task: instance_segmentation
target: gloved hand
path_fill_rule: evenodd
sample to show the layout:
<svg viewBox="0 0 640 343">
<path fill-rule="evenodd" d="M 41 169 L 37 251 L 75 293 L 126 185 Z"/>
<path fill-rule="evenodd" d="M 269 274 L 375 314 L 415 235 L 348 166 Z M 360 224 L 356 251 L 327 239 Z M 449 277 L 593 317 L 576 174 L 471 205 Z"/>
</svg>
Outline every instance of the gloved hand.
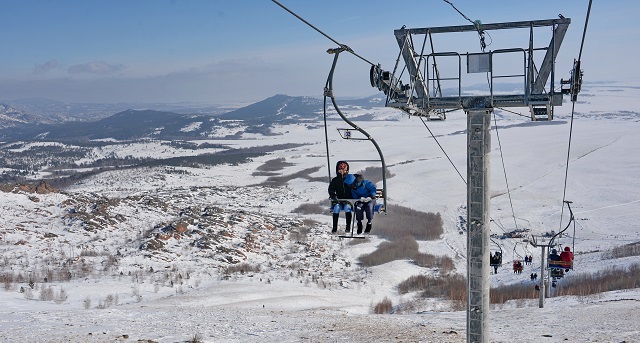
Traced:
<svg viewBox="0 0 640 343">
<path fill-rule="evenodd" d="M 362 202 L 367 202 L 371 201 L 371 198 L 369 197 L 361 197 L 360 200 Z"/>
</svg>

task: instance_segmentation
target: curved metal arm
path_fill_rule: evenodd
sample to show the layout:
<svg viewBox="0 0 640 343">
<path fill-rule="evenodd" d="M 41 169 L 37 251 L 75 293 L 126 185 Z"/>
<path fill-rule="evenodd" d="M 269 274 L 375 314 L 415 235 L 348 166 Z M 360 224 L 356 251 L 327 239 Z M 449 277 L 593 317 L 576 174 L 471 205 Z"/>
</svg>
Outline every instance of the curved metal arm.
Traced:
<svg viewBox="0 0 640 343">
<path fill-rule="evenodd" d="M 324 92 L 325 99 L 330 96 L 333 105 L 339 116 L 348 124 L 356 130 L 363 134 L 367 139 L 371 141 L 379 154 L 382 165 L 382 175 L 383 191 L 384 212 L 386 213 L 387 205 L 386 166 L 383 155 L 380 148 L 375 140 L 363 129 L 358 126 L 347 118 L 346 117 L 339 108 L 333 94 L 333 78 L 335 69 L 340 52 L 344 51 L 344 48 L 329 49 L 329 53 L 335 54 L 330 72 L 326 84 Z M 328 143 L 328 139 L 326 139 L 327 145 L 327 158 L 329 161 Z M 325 113 L 325 135 L 327 135 L 326 128 L 326 110 Z"/>
<path fill-rule="evenodd" d="M 549 246 L 552 246 L 555 239 L 558 237 L 570 227 L 571 223 L 575 221 L 575 217 L 574 216 L 571 208 L 570 205 L 573 202 L 571 201 L 566 201 L 565 199 L 564 203 L 566 203 L 570 213 L 570 218 L 568 223 L 566 227 L 562 230 L 556 234 L 552 237 L 549 243 Z"/>
</svg>

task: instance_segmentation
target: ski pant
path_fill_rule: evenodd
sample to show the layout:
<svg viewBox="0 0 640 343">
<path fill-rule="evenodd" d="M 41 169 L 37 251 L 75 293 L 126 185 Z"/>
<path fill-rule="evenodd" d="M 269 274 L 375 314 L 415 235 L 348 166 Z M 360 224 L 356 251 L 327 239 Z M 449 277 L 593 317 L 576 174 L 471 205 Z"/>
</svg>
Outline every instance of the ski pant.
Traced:
<svg viewBox="0 0 640 343">
<path fill-rule="evenodd" d="M 344 210 L 345 213 L 348 213 L 352 211 L 352 208 L 350 204 L 348 203 L 336 203 L 332 205 L 332 212 L 335 214 L 339 214 L 341 210 Z"/>
<path fill-rule="evenodd" d="M 365 203 L 361 202 L 356 202 L 355 204 L 355 208 L 356 220 L 360 223 L 363 219 L 365 214 L 368 222 L 369 223 L 372 221 L 374 213 L 374 208 L 376 204 L 376 203 L 375 199 Z"/>
</svg>

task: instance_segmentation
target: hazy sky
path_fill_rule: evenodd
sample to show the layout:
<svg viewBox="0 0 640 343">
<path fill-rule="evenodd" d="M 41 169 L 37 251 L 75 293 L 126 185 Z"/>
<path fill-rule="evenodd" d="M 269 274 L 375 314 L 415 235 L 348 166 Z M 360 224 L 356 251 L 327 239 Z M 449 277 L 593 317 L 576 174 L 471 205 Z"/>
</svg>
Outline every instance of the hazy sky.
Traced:
<svg viewBox="0 0 640 343">
<path fill-rule="evenodd" d="M 0 101 L 36 97 L 68 102 L 186 102 L 224 103 L 257 101 L 276 94 L 321 96 L 333 57 L 325 52 L 335 44 L 269 0 L 0 0 L 1 17 L 0 22 Z M 404 25 L 411 28 L 470 24 L 451 5 L 441 0 L 407 0 L 396 2 L 372 0 L 351 1 L 339 0 L 307 1 L 280 0 L 284 5 L 336 40 L 351 47 L 356 53 L 388 70 L 393 69 L 399 50 L 392 31 Z M 586 82 L 611 80 L 640 82 L 640 72 L 635 60 L 639 52 L 640 25 L 636 19 L 640 4 L 634 0 L 594 1 L 590 18 L 582 61 Z M 588 1 L 450 0 L 469 19 L 488 23 L 557 18 L 559 14 L 572 19 L 557 65 L 558 78 L 568 78 L 573 59 L 578 57 Z M 377 93 L 368 83 L 369 64 L 349 54 L 341 54 L 334 85 L 337 96 L 367 96 Z M 527 47 L 528 29 L 523 36 L 491 33 L 489 50 L 505 47 Z M 460 52 L 480 52 L 477 34 L 468 40 L 454 35 L 433 40 L 437 50 L 454 41 L 463 44 L 455 49 Z"/>
</svg>

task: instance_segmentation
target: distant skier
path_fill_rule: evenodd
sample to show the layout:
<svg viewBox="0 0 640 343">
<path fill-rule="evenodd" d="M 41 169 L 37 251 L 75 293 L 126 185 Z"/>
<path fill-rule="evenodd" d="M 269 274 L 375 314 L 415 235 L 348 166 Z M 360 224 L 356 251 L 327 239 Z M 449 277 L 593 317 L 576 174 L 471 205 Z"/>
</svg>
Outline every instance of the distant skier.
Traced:
<svg viewBox="0 0 640 343">
<path fill-rule="evenodd" d="M 490 265 L 493 266 L 494 270 L 494 274 L 497 274 L 498 268 L 501 264 L 502 260 L 501 252 L 495 252 L 495 254 L 490 254 Z"/>
</svg>

